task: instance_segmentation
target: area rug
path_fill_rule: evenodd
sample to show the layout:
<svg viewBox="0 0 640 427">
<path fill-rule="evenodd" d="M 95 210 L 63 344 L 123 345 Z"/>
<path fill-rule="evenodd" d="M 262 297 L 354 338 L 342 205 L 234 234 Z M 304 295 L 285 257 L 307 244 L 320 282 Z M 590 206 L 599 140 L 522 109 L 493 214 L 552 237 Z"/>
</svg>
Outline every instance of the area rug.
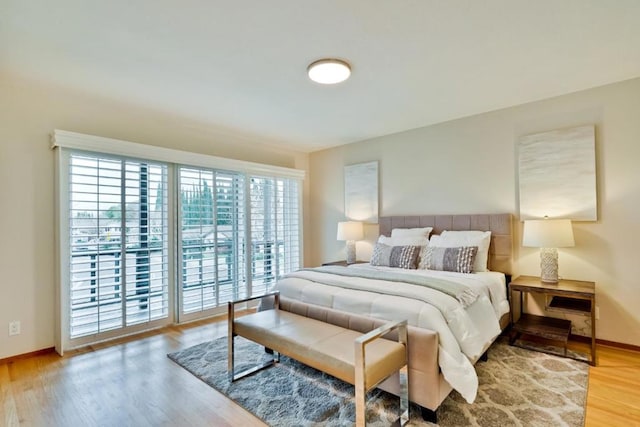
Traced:
<svg viewBox="0 0 640 427">
<path fill-rule="evenodd" d="M 480 385 L 477 400 L 470 405 L 454 390 L 437 411 L 438 426 L 572 426 L 583 426 L 588 378 L 588 365 L 582 362 L 511 346 L 503 339 L 499 339 L 489 350 L 489 360 L 476 364 Z M 175 362 L 246 409 L 271 426 L 353 426 L 355 418 L 354 390 L 351 385 L 283 356 L 280 363 L 232 383 L 227 378 L 227 345 L 226 336 L 167 355 Z M 376 389 L 368 395 L 367 425 L 378 426 L 389 425 L 397 413 L 398 397 Z M 261 347 L 238 336 L 236 340 L 236 369 L 241 370 L 254 365 L 262 358 L 267 357 Z M 418 407 L 412 407 L 411 426 L 434 426 L 422 420 Z"/>
</svg>

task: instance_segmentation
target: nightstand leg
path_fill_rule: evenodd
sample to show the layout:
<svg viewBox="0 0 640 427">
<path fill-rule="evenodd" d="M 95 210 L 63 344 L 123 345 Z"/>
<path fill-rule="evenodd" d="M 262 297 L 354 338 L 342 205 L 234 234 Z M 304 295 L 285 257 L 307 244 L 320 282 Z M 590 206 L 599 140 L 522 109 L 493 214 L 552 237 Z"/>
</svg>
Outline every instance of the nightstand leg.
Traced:
<svg viewBox="0 0 640 427">
<path fill-rule="evenodd" d="M 511 325 L 511 329 L 509 337 L 509 345 L 513 345 L 516 340 L 517 340 L 519 333 L 515 331 L 514 330 L 513 326 L 515 325 L 516 321 L 520 319 L 522 316 L 523 310 L 523 306 L 524 292 L 520 291 L 519 292 L 520 300 L 519 315 L 518 319 L 515 319 L 515 316 L 513 312 L 511 314 L 512 323 Z"/>
<path fill-rule="evenodd" d="M 523 312 L 524 298 L 524 292 L 522 291 L 520 291 L 520 299 L 519 318 L 521 317 Z"/>
<path fill-rule="evenodd" d="M 591 360 L 590 364 L 593 366 L 596 366 L 596 333 L 595 302 L 595 296 L 591 301 L 591 336 L 592 340 L 591 347 Z"/>
</svg>

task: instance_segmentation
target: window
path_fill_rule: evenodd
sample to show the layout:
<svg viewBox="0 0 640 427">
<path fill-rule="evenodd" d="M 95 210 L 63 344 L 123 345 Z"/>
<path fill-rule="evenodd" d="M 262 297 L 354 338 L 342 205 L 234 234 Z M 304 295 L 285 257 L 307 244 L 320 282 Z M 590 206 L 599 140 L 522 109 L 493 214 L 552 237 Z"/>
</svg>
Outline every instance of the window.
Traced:
<svg viewBox="0 0 640 427">
<path fill-rule="evenodd" d="M 265 292 L 272 283 L 279 277 L 300 267 L 300 236 L 298 182 L 294 180 L 252 176 L 250 180 L 251 216 L 251 261 L 252 281 L 251 294 L 256 295 Z"/>
<path fill-rule="evenodd" d="M 246 296 L 245 251 L 245 228 L 244 175 L 237 173 L 181 167 L 179 174 L 180 201 L 181 279 L 181 314 L 201 312 L 218 307 L 228 301 Z"/>
<path fill-rule="evenodd" d="M 69 232 L 70 236 L 69 267 L 70 274 L 69 309 L 70 339 L 95 334 L 168 317 L 169 304 L 168 295 L 168 265 L 167 196 L 167 167 L 162 164 L 127 160 L 88 154 L 71 154 L 69 161 Z"/>
<path fill-rule="evenodd" d="M 280 276 L 300 267 L 301 255 L 301 171 L 209 156 L 56 130 L 52 145 L 58 148 L 56 158 L 58 263 L 60 267 L 57 292 L 56 350 L 61 354 L 66 349 L 151 328 L 211 315 L 222 310 L 227 301 L 261 293 Z"/>
<path fill-rule="evenodd" d="M 249 205 L 246 204 L 247 180 L 244 174 L 186 167 L 181 167 L 179 174 L 180 199 L 181 287 L 179 298 L 181 305 L 180 315 L 203 313 L 221 306 L 232 300 L 262 293 L 280 276 L 300 267 L 299 188 L 296 180 L 250 176 L 248 182 Z M 251 260 L 247 274 L 245 259 Z M 244 226 L 248 217 L 250 225 L 249 230 Z"/>
</svg>

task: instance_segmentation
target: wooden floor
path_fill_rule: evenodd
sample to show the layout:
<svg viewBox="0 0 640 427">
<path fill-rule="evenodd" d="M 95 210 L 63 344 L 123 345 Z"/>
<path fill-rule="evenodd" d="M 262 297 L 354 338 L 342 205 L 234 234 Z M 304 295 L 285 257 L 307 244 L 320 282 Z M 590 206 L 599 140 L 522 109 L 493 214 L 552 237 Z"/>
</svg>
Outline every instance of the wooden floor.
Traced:
<svg viewBox="0 0 640 427">
<path fill-rule="evenodd" d="M 265 426 L 262 422 L 193 376 L 166 357 L 167 353 L 188 347 L 226 334 L 226 321 L 209 320 L 186 325 L 166 328 L 137 337 L 95 346 L 60 357 L 55 354 L 40 355 L 0 364 L 0 426 L 260 426 Z M 598 346 L 598 366 L 590 369 L 590 374 L 586 416 L 586 426 L 640 426 L 640 353 L 602 346 Z M 580 348 L 584 344 L 574 343 L 573 347 Z"/>
</svg>

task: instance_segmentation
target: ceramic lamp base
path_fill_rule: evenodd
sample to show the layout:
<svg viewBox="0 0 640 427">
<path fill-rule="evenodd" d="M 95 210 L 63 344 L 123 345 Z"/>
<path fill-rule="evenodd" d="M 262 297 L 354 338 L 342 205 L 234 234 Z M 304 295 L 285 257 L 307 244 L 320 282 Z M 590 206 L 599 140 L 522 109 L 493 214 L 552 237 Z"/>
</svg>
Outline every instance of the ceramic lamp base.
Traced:
<svg viewBox="0 0 640 427">
<path fill-rule="evenodd" d="M 541 281 L 548 283 L 558 283 L 558 254 L 557 249 L 553 248 L 540 248 L 540 255 Z"/>
<path fill-rule="evenodd" d="M 356 242 L 354 241 L 347 241 L 346 246 L 346 263 L 349 264 L 354 264 L 356 261 Z"/>
</svg>

